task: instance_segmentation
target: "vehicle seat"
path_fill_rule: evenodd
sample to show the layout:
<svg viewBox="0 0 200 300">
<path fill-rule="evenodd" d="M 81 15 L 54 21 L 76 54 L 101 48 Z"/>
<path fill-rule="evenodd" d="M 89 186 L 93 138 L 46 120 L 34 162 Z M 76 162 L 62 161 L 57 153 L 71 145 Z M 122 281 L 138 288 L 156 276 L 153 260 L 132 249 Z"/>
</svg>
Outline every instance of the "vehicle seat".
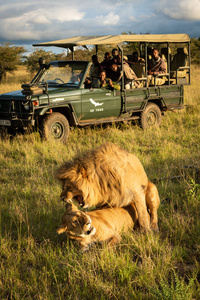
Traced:
<svg viewBox="0 0 200 300">
<path fill-rule="evenodd" d="M 168 68 L 168 48 L 161 48 L 161 51 L 160 51 L 162 59 L 165 61 L 166 65 L 167 73 L 169 71 Z M 171 50 L 169 47 L 169 52 L 170 60 L 171 62 Z"/>
<path fill-rule="evenodd" d="M 151 60 L 152 58 L 152 54 L 153 48 L 151 47 L 147 47 L 147 61 Z"/>
<path fill-rule="evenodd" d="M 183 67 L 188 66 L 188 52 L 186 47 L 182 48 L 178 48 L 177 50 L 177 53 L 175 54 L 173 59 L 171 63 L 171 69 L 170 67 L 171 73 L 171 77 L 175 78 L 176 76 L 176 71 L 177 71 L 179 67 Z M 178 77 L 186 77 L 187 70 L 180 70 L 182 71 L 178 71 Z"/>
<path fill-rule="evenodd" d="M 143 63 L 134 63 L 136 64 L 132 64 L 131 67 L 132 69 L 135 73 L 138 78 L 142 78 L 145 77 L 145 64 Z"/>
<path fill-rule="evenodd" d="M 93 76 L 92 81 L 92 87 L 95 88 L 99 88 L 100 83 L 99 85 L 99 79 L 98 78 L 94 78 Z"/>
</svg>

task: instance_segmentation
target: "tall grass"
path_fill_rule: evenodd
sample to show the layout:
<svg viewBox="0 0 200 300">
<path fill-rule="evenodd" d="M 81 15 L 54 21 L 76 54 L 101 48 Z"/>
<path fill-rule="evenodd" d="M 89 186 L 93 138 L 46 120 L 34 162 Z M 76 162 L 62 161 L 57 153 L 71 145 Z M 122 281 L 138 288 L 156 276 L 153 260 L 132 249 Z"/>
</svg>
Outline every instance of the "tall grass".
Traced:
<svg viewBox="0 0 200 300">
<path fill-rule="evenodd" d="M 2 82 L 0 85 L 0 94 L 17 90 L 20 90 L 23 83 L 29 83 L 31 80 L 33 76 L 28 72 L 27 71 L 26 66 L 20 65 L 16 71 L 10 72 L 7 73 L 5 78 L 3 78 Z"/>
<path fill-rule="evenodd" d="M 72 130 L 67 145 L 41 141 L 38 133 L 27 135 L 17 135 L 14 139 L 5 134 L 0 140 L 1 149 L 0 156 L 0 258 L 0 299 L 137 299 L 200 299 L 200 220 L 199 216 L 200 208 L 200 133 L 200 94 L 198 86 L 199 68 L 193 67 L 192 85 L 185 88 L 186 107 L 181 111 L 175 113 L 169 112 L 163 118 L 161 128 L 143 131 L 137 125 L 129 124 L 117 124 L 106 126 L 78 128 Z M 117 144 L 138 156 L 144 166 L 149 178 L 155 182 L 158 188 L 161 200 L 161 204 L 158 211 L 160 233 L 143 234 L 138 231 L 128 233 L 124 235 L 120 244 L 113 249 L 109 249 L 104 245 L 96 245 L 88 252 L 82 253 L 73 242 L 67 239 L 65 235 L 57 236 L 56 231 L 65 208 L 59 199 L 61 188 L 59 184 L 54 178 L 54 172 L 64 161 L 72 158 L 76 153 L 94 148 L 107 140 Z"/>
</svg>

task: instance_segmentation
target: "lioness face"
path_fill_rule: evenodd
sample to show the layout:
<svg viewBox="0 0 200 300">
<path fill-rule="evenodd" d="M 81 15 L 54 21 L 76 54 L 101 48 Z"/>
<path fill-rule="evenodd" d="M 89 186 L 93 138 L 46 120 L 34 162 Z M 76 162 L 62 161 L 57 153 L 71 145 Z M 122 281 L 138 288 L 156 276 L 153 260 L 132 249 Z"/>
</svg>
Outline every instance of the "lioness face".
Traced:
<svg viewBox="0 0 200 300">
<path fill-rule="evenodd" d="M 72 235 L 77 236 L 93 235 L 95 232 L 96 231 L 94 227 L 92 227 L 90 217 L 84 213 L 79 211 L 71 213 L 66 212 L 63 216 L 62 219 L 63 226 L 64 225 L 66 228 L 66 232 Z"/>
<path fill-rule="evenodd" d="M 82 191 L 78 189 L 75 185 L 68 180 L 67 179 L 62 181 L 62 191 L 60 196 L 61 200 L 65 201 L 66 202 L 70 200 L 74 199 L 78 202 L 80 206 L 84 206 L 83 196 Z"/>
</svg>

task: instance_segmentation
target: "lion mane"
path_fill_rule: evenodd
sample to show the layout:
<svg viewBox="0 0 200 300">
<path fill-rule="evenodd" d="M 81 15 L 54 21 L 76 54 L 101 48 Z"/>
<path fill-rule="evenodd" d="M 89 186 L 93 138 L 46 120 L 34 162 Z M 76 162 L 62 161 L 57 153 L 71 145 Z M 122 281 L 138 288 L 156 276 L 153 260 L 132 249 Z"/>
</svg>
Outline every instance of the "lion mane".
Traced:
<svg viewBox="0 0 200 300">
<path fill-rule="evenodd" d="M 134 203 L 138 214 L 139 226 L 146 231 L 150 230 L 150 226 L 153 229 L 158 230 L 157 217 L 157 210 L 160 202 L 158 192 L 156 186 L 149 181 L 142 165 L 138 158 L 134 155 L 122 149 L 116 145 L 111 143 L 106 143 L 97 148 L 76 157 L 71 161 L 64 163 L 57 171 L 56 176 L 62 183 L 62 191 L 60 196 L 62 200 L 67 201 L 71 199 L 76 199 L 83 208 L 90 207 L 101 207 L 105 205 L 112 207 L 124 207 L 132 203 Z M 149 222 L 148 209 L 151 217 Z"/>
</svg>

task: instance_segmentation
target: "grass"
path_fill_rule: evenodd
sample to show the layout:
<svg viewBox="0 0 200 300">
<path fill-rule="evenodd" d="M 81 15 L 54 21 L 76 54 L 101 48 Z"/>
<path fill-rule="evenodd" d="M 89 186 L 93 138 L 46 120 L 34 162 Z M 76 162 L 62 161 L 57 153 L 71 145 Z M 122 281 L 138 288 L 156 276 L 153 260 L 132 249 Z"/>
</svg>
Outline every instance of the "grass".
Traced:
<svg viewBox="0 0 200 300">
<path fill-rule="evenodd" d="M 65 145 L 41 141 L 38 133 L 33 133 L 29 135 L 18 135 L 12 138 L 7 135 L 2 136 L 0 140 L 1 149 L 0 156 L 0 259 L 0 299 L 140 299 L 170 299 L 177 300 L 200 299 L 200 220 L 199 216 L 200 206 L 200 175 L 199 171 L 200 147 L 200 94 L 198 89 L 199 67 L 192 66 L 192 85 L 185 88 L 185 101 L 186 107 L 180 112 L 169 112 L 163 118 L 161 128 L 143 131 L 138 127 L 131 124 L 118 124 L 102 127 L 73 129 L 69 137 L 69 142 Z M 104 245 L 96 245 L 88 252 L 82 253 L 73 242 L 67 239 L 65 235 L 57 236 L 56 229 L 60 223 L 61 217 L 65 209 L 59 198 L 61 188 L 59 184 L 54 178 L 54 172 L 64 161 L 72 158 L 79 151 L 84 151 L 95 147 L 106 141 L 110 141 L 117 144 L 138 156 L 143 164 L 149 178 L 155 182 L 158 188 L 161 200 L 161 204 L 158 211 L 160 233 L 143 234 L 137 231 L 124 235 L 120 244 L 115 248 L 109 249 Z"/>
<path fill-rule="evenodd" d="M 27 72 L 26 66 L 20 65 L 17 70 L 12 72 L 8 72 L 6 75 L 6 78 L 3 78 L 2 82 L 0 85 L 0 93 L 4 93 L 13 91 L 22 89 L 21 88 L 21 85 L 24 83 L 29 83 L 33 77 L 30 73 Z"/>
</svg>

